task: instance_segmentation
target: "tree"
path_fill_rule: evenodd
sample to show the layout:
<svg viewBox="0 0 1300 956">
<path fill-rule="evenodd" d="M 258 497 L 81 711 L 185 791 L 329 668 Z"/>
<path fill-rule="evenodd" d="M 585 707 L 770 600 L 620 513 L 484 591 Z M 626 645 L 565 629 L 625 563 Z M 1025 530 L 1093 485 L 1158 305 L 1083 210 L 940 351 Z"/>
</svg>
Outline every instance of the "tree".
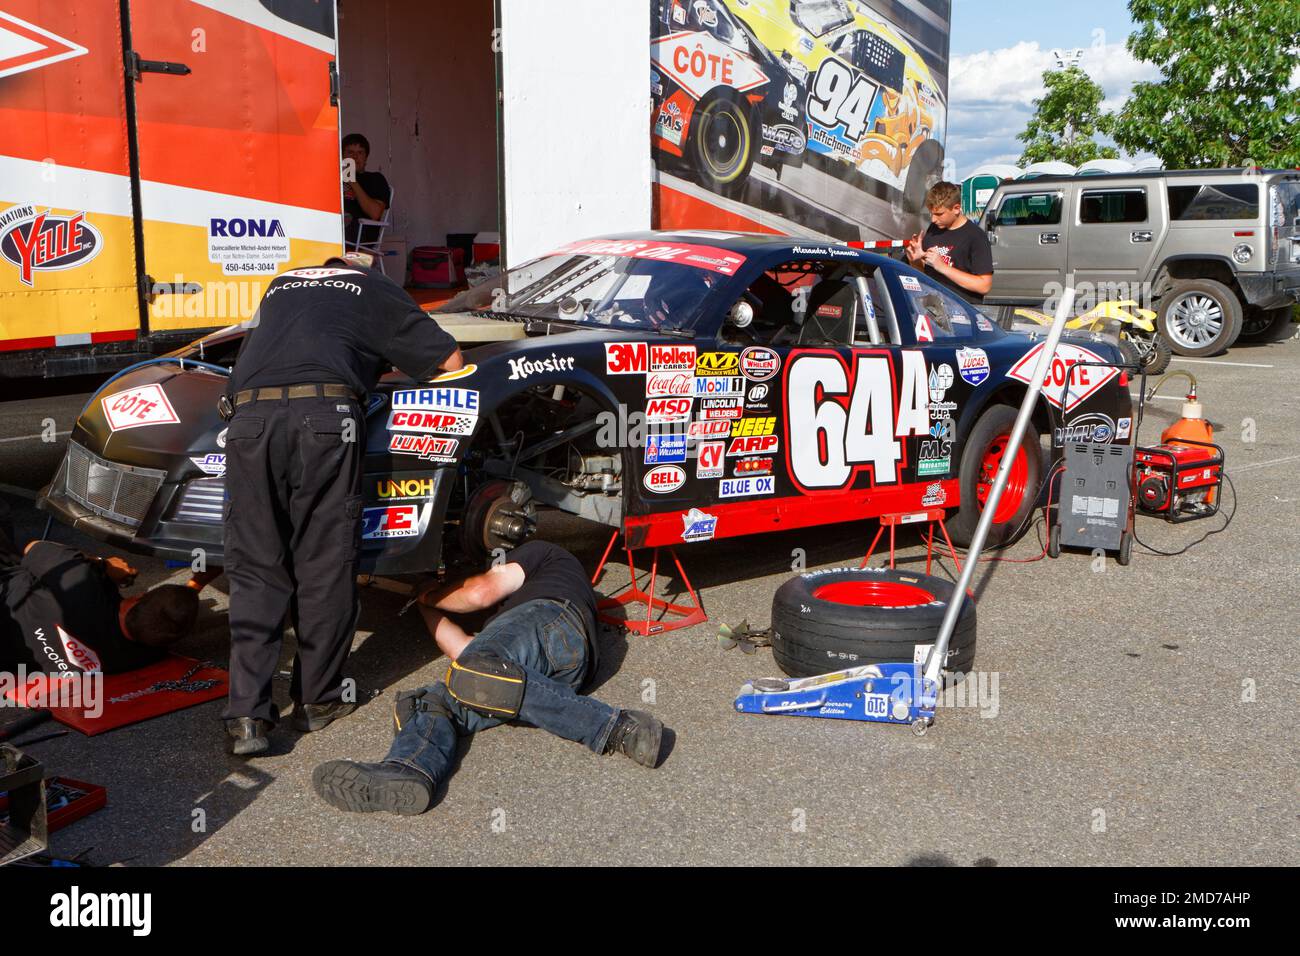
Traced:
<svg viewBox="0 0 1300 956">
<path fill-rule="evenodd" d="M 1053 160 L 1076 166 L 1096 158 L 1118 158 L 1118 152 L 1112 147 L 1099 145 L 1094 138 L 1097 133 L 1106 134 L 1110 132 L 1112 117 L 1100 108 L 1104 95 L 1103 90 L 1076 64 L 1065 69 L 1045 71 L 1042 76 L 1046 91 L 1046 95 L 1034 101 L 1035 113 L 1018 138 L 1026 144 L 1020 160 L 1022 165 Z"/>
<path fill-rule="evenodd" d="M 1254 165 L 1284 167 L 1300 166 L 1300 139 L 1295 132 L 1299 99 L 1291 79 L 1300 59 L 1300 1 L 1259 2 L 1247 0 L 1130 0 L 1129 9 L 1137 28 L 1126 44 L 1136 58 L 1159 65 L 1161 80 L 1135 84 L 1132 95 L 1118 115 L 1113 138 L 1130 153 L 1152 152 L 1169 168 L 1197 168 Z"/>
</svg>

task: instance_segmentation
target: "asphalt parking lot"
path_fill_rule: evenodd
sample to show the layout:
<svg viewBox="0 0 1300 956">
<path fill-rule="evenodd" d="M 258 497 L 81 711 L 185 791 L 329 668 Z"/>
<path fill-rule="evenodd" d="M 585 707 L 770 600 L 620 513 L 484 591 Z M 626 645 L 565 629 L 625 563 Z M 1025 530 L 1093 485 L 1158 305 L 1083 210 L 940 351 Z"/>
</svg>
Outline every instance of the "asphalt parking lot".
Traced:
<svg viewBox="0 0 1300 956">
<path fill-rule="evenodd" d="M 712 622 L 655 638 L 607 633 L 596 695 L 613 704 L 652 710 L 673 730 L 670 754 L 654 772 L 520 726 L 493 729 L 464 746 L 457 772 L 430 812 L 417 818 L 342 814 L 315 798 L 309 779 L 318 762 L 338 757 L 379 759 L 387 748 L 393 692 L 438 679 L 446 665 L 414 614 L 398 618 L 402 597 L 368 588 L 349 672 L 378 696 L 353 717 L 305 738 L 282 723 L 271 756 L 248 763 L 226 755 L 215 701 L 90 739 L 73 732 L 30 748 L 49 771 L 107 786 L 109 806 L 52 837 L 53 852 L 106 864 L 564 864 L 1151 865 L 1290 864 L 1300 837 L 1300 763 L 1296 756 L 1300 671 L 1295 581 L 1300 570 L 1300 342 L 1292 341 L 1172 365 L 1195 374 L 1239 499 L 1232 526 L 1179 557 L 1157 557 L 1138 546 L 1127 569 L 1080 552 L 1031 563 L 992 563 L 980 569 L 976 700 L 941 710 L 930 734 L 918 740 L 904 727 L 735 714 L 730 703 L 745 679 L 777 673 L 769 652 L 719 651 L 713 636 L 720 621 L 767 624 L 772 592 L 789 575 L 793 551 L 803 548 L 810 568 L 857 562 L 874 532 L 873 523 L 791 532 L 681 550 Z M 34 491 L 54 473 L 73 420 L 87 396 L 47 391 L 0 403 L 0 492 L 13 509 L 21 537 L 41 534 L 45 516 L 34 509 Z M 197 658 L 227 659 L 224 578 L 206 592 L 200 634 L 178 649 Z M 1162 550 L 1174 550 L 1224 523 L 1218 518 L 1176 526 L 1140 518 L 1139 537 Z M 550 519 L 542 528 L 594 567 L 607 537 L 598 528 Z M 1178 400 L 1153 401 L 1140 437 L 1151 444 L 1179 411 Z M 152 559 L 135 557 L 143 586 L 186 576 Z M 1042 522 L 1005 557 L 1031 559 L 1043 550 Z M 899 558 L 923 569 L 924 547 L 904 536 Z M 612 594 L 626 581 L 625 567 L 615 564 L 599 589 Z M 62 542 L 94 544 L 56 523 L 50 536 Z M 681 591 L 676 575 L 661 579 L 661 595 Z M 52 417 L 54 442 L 40 437 Z M 287 710 L 287 680 L 276 691 Z"/>
</svg>

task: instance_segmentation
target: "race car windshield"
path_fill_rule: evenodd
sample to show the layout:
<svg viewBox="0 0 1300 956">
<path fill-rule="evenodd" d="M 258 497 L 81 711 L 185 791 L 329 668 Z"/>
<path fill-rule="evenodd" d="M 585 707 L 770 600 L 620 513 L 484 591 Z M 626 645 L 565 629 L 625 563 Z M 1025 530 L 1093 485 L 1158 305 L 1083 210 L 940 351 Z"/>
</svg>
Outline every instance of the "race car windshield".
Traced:
<svg viewBox="0 0 1300 956">
<path fill-rule="evenodd" d="M 792 10 L 793 19 L 805 30 L 815 36 L 820 37 L 837 28 L 853 21 L 853 17 L 844 0 L 795 0 Z"/>
<path fill-rule="evenodd" d="M 695 324 L 704 301 L 724 276 L 712 269 L 634 256 L 574 254 L 562 252 L 528 262 L 489 283 L 461 293 L 436 312 L 469 311 L 491 316 L 542 320 L 625 329 L 640 329 L 664 332 L 688 332 Z"/>
</svg>

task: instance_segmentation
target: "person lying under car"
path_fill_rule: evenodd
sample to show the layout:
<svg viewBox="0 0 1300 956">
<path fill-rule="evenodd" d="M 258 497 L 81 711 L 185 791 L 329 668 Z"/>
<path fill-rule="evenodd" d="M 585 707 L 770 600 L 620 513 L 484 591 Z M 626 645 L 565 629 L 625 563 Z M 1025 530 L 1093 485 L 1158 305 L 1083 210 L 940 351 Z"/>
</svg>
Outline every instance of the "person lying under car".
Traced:
<svg viewBox="0 0 1300 956">
<path fill-rule="evenodd" d="M 461 582 L 421 593 L 419 605 L 431 634 L 452 662 L 443 680 L 418 690 L 399 692 L 394 707 L 394 741 L 382 763 L 334 760 L 316 767 L 312 781 L 317 794 L 336 808 L 358 812 L 384 810 L 403 815 L 421 814 L 430 806 L 436 789 L 450 774 L 459 738 L 518 718 L 562 738 L 580 742 L 597 754 L 621 753 L 651 769 L 658 761 L 664 725 L 648 713 L 617 709 L 578 692 L 598 670 L 596 596 L 578 559 L 554 544 L 533 540 L 509 552 L 506 561 Z M 468 614 L 501 605 L 477 635 L 471 638 L 448 614 Z"/>
<path fill-rule="evenodd" d="M 0 542 L 0 665 L 0 671 L 15 672 L 20 664 L 29 670 L 52 673 L 98 672 L 113 674 L 135 670 L 161 660 L 169 646 L 194 632 L 199 606 L 198 590 L 214 575 L 197 575 L 186 585 L 160 585 L 136 596 L 124 596 L 121 589 L 132 585 L 138 571 L 119 557 L 94 557 L 69 546 L 49 541 L 32 541 L 19 556 L 10 540 Z"/>
</svg>

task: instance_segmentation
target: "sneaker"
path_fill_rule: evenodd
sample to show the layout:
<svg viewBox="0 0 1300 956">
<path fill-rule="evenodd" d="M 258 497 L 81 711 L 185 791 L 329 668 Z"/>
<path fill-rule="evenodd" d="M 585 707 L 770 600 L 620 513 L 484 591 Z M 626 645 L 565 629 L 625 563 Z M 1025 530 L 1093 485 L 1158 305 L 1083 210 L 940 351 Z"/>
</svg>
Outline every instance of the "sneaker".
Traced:
<svg viewBox="0 0 1300 956">
<path fill-rule="evenodd" d="M 658 760 L 664 726 L 660 720 L 645 712 L 630 710 L 619 711 L 616 722 L 605 750 L 606 754 L 620 752 L 642 766 L 654 769 Z"/>
<path fill-rule="evenodd" d="M 293 727 L 303 733 L 310 733 L 322 730 L 331 723 L 349 715 L 355 711 L 357 706 L 355 702 L 338 701 L 324 704 L 296 704 L 291 717 Z"/>
<path fill-rule="evenodd" d="M 319 765 L 313 773 L 313 786 L 317 794 L 328 803 L 341 810 L 356 812 L 386 811 L 401 815 L 415 815 L 425 812 L 432 802 L 433 788 L 426 776 L 402 764 L 393 761 L 375 764 L 336 760 Z"/>
</svg>

